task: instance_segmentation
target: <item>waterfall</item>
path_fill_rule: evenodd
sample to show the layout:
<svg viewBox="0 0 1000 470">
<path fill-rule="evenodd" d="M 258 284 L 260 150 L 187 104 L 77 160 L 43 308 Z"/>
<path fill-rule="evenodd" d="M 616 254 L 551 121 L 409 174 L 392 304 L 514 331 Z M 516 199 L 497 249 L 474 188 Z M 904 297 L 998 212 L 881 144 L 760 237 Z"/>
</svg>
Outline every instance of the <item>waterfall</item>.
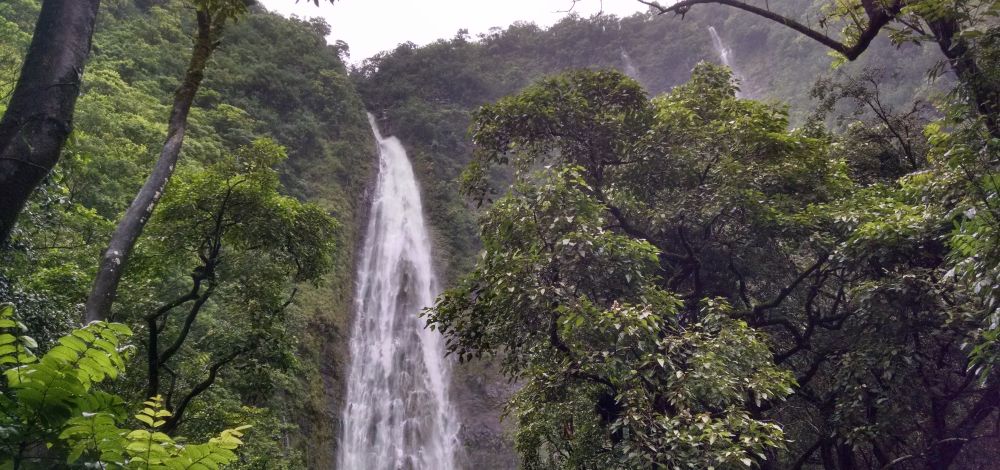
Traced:
<svg viewBox="0 0 1000 470">
<path fill-rule="evenodd" d="M 736 69 L 732 64 L 731 55 L 731 51 L 722 40 L 717 31 L 713 26 L 709 26 L 708 29 L 712 38 L 714 48 L 723 64 L 731 70 L 734 76 L 742 85 L 746 85 L 746 80 Z M 737 92 L 737 96 L 742 96 L 742 93 Z"/>
<path fill-rule="evenodd" d="M 355 299 L 355 321 L 350 342 L 351 361 L 343 419 L 344 427 L 338 458 L 338 468 L 342 470 L 388 470 L 455 469 L 459 423 L 456 412 L 449 398 L 450 363 L 444 357 L 443 341 L 438 332 L 424 328 L 424 321 L 417 316 L 420 310 L 431 305 L 438 290 L 431 260 L 430 243 L 423 217 L 419 191 L 410 162 L 399 140 L 394 137 L 383 138 L 373 117 L 368 115 L 379 149 L 379 171 L 358 271 Z"/>
<path fill-rule="evenodd" d="M 623 65 L 623 70 L 626 75 L 633 79 L 638 79 L 638 70 L 631 59 L 627 52 L 623 49 L 621 49 L 621 57 Z"/>
<path fill-rule="evenodd" d="M 712 38 L 714 47 L 723 64 L 733 70 L 733 67 L 730 57 L 731 51 L 724 43 L 713 26 L 709 26 L 708 29 Z"/>
</svg>

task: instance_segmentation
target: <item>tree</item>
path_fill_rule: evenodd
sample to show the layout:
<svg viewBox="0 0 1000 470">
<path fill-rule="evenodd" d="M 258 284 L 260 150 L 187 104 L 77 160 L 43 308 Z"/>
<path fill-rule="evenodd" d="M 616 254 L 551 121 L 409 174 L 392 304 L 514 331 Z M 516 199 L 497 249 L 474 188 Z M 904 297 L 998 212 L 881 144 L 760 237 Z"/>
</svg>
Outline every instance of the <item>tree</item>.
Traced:
<svg viewBox="0 0 1000 470">
<path fill-rule="evenodd" d="M 117 288 L 135 244 L 163 194 L 177 164 L 187 127 L 187 118 L 199 88 L 204 78 L 204 72 L 211 54 L 218 45 L 224 24 L 246 12 L 246 6 L 244 0 L 222 0 L 218 1 L 196 0 L 197 31 L 189 64 L 181 84 L 175 92 L 172 108 L 168 122 L 167 137 L 153 170 L 119 222 L 101 258 L 96 278 L 85 308 L 85 322 L 107 318 L 116 294 Z"/>
<path fill-rule="evenodd" d="M 929 142 L 908 129 L 923 126 L 920 115 L 891 112 L 864 79 L 822 83 L 820 95 L 857 105 L 870 139 L 857 139 L 856 130 L 837 136 L 816 123 L 791 131 L 783 109 L 735 98 L 735 86 L 725 68 L 702 64 L 695 68 L 690 82 L 650 102 L 630 80 L 612 72 L 578 72 L 547 80 L 481 110 L 474 125 L 475 158 L 465 174 L 464 187 L 476 199 L 489 203 L 500 166 L 513 171 L 514 186 L 490 205 L 482 224 L 485 253 L 477 268 L 459 288 L 446 294 L 431 317 L 460 355 L 501 352 L 507 372 L 528 384 L 510 407 L 520 424 L 520 449 L 532 460 L 539 450 L 564 449 L 564 455 L 594 466 L 614 464 L 614 435 L 586 417 L 643 410 L 634 385 L 613 370 L 646 371 L 629 345 L 641 344 L 652 352 L 676 341 L 710 345 L 674 331 L 744 338 L 730 344 L 761 372 L 773 367 L 794 376 L 795 385 L 787 399 L 756 403 L 756 391 L 728 404 L 745 409 L 750 419 L 779 425 L 793 439 L 780 450 L 763 451 L 760 467 L 845 469 L 887 466 L 898 460 L 922 469 L 974 464 L 993 454 L 985 440 L 998 420 L 1000 381 L 978 375 L 963 346 L 977 338 L 984 302 L 949 278 L 951 249 L 943 243 L 955 228 L 953 216 L 973 199 L 950 199 L 967 191 L 962 175 L 945 167 L 929 167 L 947 147 L 934 131 Z M 650 361 L 677 374 L 687 354 L 650 355 Z M 913 152 L 914 172 L 871 165 L 880 158 L 908 165 L 905 148 Z M 642 325 L 629 329 L 637 316 L 654 323 L 655 339 L 642 337 Z M 676 444 L 650 439 L 651 452 L 680 452 Z M 688 396 L 653 374 L 650 387 Z M 737 372 L 711 368 L 710 376 L 720 380 Z M 771 352 L 757 350 L 758 335 L 766 335 Z M 636 251 L 628 261 L 614 262 L 628 246 Z M 573 442 L 561 429 L 587 430 Z M 976 240 L 963 253 L 988 253 Z M 681 410 L 662 409 L 663 417 L 686 416 Z M 653 287 L 671 301 L 654 301 Z M 591 375 L 575 377 L 576 364 Z M 687 462 L 706 457 L 681 453 Z M 596 447 L 600 455 L 577 454 Z M 590 396 L 580 391 L 591 380 Z M 631 430 L 621 435 L 650 437 Z M 642 429 L 662 429 L 646 421 Z M 729 390 L 717 384 L 706 390 Z"/>
<path fill-rule="evenodd" d="M 168 122 L 167 137 L 154 168 L 120 220 L 106 248 L 101 256 L 97 275 L 85 306 L 84 319 L 87 322 L 106 318 L 110 313 L 122 275 L 127 267 L 132 250 L 166 189 L 178 161 L 186 132 L 188 115 L 204 78 L 205 69 L 214 50 L 219 46 L 223 29 L 227 21 L 234 21 L 247 12 L 248 1 L 244 0 L 193 0 L 196 8 L 197 30 L 191 56 L 184 78 L 175 93 L 172 108 Z M 318 6 L 320 0 L 313 0 Z"/>
<path fill-rule="evenodd" d="M 32 41 L 8 106 L 0 122 L 0 202 L 0 244 L 6 243 L 18 216 L 31 194 L 59 160 L 61 150 L 72 129 L 72 118 L 92 40 L 100 2 L 96 0 L 45 0 L 42 5 Z M 194 0 L 199 12 L 199 24 L 202 20 L 201 12 L 211 12 L 206 31 L 209 35 L 199 40 L 192 58 L 192 68 L 178 92 L 179 101 L 184 102 L 182 96 L 195 96 L 201 75 L 195 69 L 203 69 L 214 43 L 211 39 L 213 21 L 227 15 L 232 16 L 245 9 L 252 0 Z M 171 114 L 171 124 L 175 126 L 164 148 L 180 147 L 183 137 L 183 130 L 178 134 L 176 126 L 186 115 L 190 105 L 178 104 Z M 311 0 L 318 6 L 320 0 Z"/>
<path fill-rule="evenodd" d="M 8 250 L 0 255 L 0 302 L 12 301 L 42 348 L 79 325 L 82 303 L 90 290 L 98 258 L 118 220 L 152 168 L 163 142 L 173 90 L 185 69 L 192 40 L 195 16 L 188 1 L 170 0 L 141 12 L 131 1 L 105 3 L 75 116 L 75 131 L 55 169 L 34 194 L 19 219 Z M 277 164 L 280 194 L 313 202 L 349 225 L 360 211 L 355 197 L 372 170 L 370 128 L 346 70 L 324 38 L 330 28 L 320 20 L 299 20 L 257 9 L 225 28 L 224 43 L 215 51 L 189 117 L 183 152 L 170 189 L 265 134 L 288 147 L 289 158 Z M 190 402 L 175 432 L 200 443 L 215 435 L 221 422 L 226 428 L 245 423 L 266 431 L 250 435 L 237 468 L 284 468 L 325 467 L 335 453 L 333 424 L 319 416 L 336 412 L 336 387 L 323 387 L 331 357 L 339 366 L 345 359 L 330 324 L 340 325 L 349 304 L 351 268 L 340 262 L 316 285 L 300 284 L 293 303 L 257 329 L 231 328 L 231 322 L 251 324 L 250 314 L 274 312 L 291 297 L 292 284 L 268 291 L 267 306 L 248 302 L 263 299 L 259 284 L 244 291 L 257 296 L 236 297 L 231 275 L 233 267 L 250 265 L 230 257 L 223 262 L 217 288 L 200 312 L 183 347 L 159 370 L 164 403 L 173 385 L 172 409 L 207 376 L 211 365 L 246 342 L 259 344 L 219 369 L 214 384 Z M 114 389 L 134 405 L 145 399 L 147 338 L 143 316 L 190 290 L 190 273 L 200 262 L 182 253 L 158 250 L 161 231 L 148 224 L 123 281 L 113 318 L 134 328 L 138 350 L 125 379 L 114 383 Z M 40 1 L 0 1 L 0 45 L 19 63 L 30 40 Z M 176 308 L 158 342 L 162 352 L 173 343 L 191 304 Z M 332 241 L 348 252 L 354 245 L 351 231 L 337 231 Z M 0 78 L 16 77 L 5 60 Z M 170 269 L 152 269 L 158 263 Z"/>
<path fill-rule="evenodd" d="M 660 229 L 685 218 L 698 223 L 695 202 L 677 204 L 675 220 L 663 180 L 699 186 L 698 179 L 722 171 L 735 176 L 736 158 L 710 153 L 710 141 L 726 149 L 727 138 L 705 138 L 717 128 L 698 129 L 699 114 L 746 120 L 746 125 L 728 135 L 761 152 L 782 144 L 780 136 L 768 143 L 769 126 L 784 123 L 767 109 L 750 104 L 737 108 L 728 74 L 710 66 L 699 66 L 691 82 L 669 99 L 650 102 L 636 83 L 616 72 L 573 72 L 544 81 L 479 111 L 473 130 L 477 156 L 464 178 L 469 195 L 485 200 L 491 166 L 509 164 L 514 168 L 514 185 L 488 209 L 481 226 L 485 252 L 476 269 L 455 288 L 445 293 L 429 315 L 430 324 L 445 333 L 449 349 L 463 359 L 497 353 L 507 374 L 526 383 L 509 407 L 518 420 L 517 446 L 528 468 L 670 468 L 681 465 L 735 467 L 764 461 L 784 440 L 781 428 L 758 417 L 753 410 L 791 393 L 792 377 L 774 366 L 766 343 L 717 293 L 709 268 L 697 266 L 695 233 L 681 227 L 667 232 Z M 729 209 L 703 197 L 696 204 L 724 212 L 708 219 L 727 219 Z M 689 159 L 714 157 L 705 168 L 685 166 Z M 811 155 L 807 139 L 802 151 L 791 151 L 800 156 Z M 759 156 L 762 165 L 778 157 Z"/>
<path fill-rule="evenodd" d="M 135 309 L 145 325 L 147 378 L 144 396 L 165 395 L 165 406 L 173 413 L 163 428 L 168 433 L 176 429 L 192 401 L 211 387 L 226 366 L 256 354 L 265 363 L 267 353 L 283 341 L 284 314 L 295 294 L 294 282 L 316 282 L 331 268 L 336 236 L 336 222 L 320 208 L 278 194 L 280 184 L 274 167 L 285 158 L 284 149 L 269 140 L 259 140 L 204 169 L 181 172 L 150 224 L 151 245 L 139 247 L 144 274 L 161 280 L 153 285 L 155 303 Z M 171 292 L 173 286 L 183 283 L 169 274 L 182 269 L 189 273 L 190 287 L 181 292 Z M 239 324 L 241 328 L 212 332 L 213 326 L 202 326 L 198 323 Z M 168 373 L 171 380 L 165 387 L 161 378 Z M 180 390 L 190 382 L 190 391 Z M 191 365 L 208 360 L 204 366 Z"/>
<path fill-rule="evenodd" d="M 856 181 L 868 184 L 878 181 L 891 182 L 909 173 L 927 168 L 928 141 L 923 132 L 924 127 L 932 121 L 934 110 L 927 102 L 917 101 L 908 106 L 904 112 L 897 112 L 892 105 L 885 102 L 882 89 L 890 76 L 883 69 L 864 69 L 856 76 L 850 76 L 840 80 L 825 78 L 818 80 L 810 93 L 819 103 L 819 107 L 810 118 L 810 126 L 821 126 L 836 113 L 838 107 L 847 106 L 849 114 L 837 116 L 836 123 L 844 128 L 838 138 L 853 143 L 844 149 L 860 152 L 843 156 L 852 167 L 852 176 Z"/>
<path fill-rule="evenodd" d="M 890 1 L 860 0 L 827 3 L 818 28 L 803 23 L 790 16 L 775 12 L 766 4 L 762 7 L 742 0 L 682 0 L 666 6 L 652 0 L 637 0 L 661 14 L 674 13 L 683 16 L 694 6 L 704 4 L 719 4 L 742 10 L 783 25 L 819 42 L 849 60 L 854 60 L 867 50 L 878 35 L 886 30 L 894 42 L 917 41 L 935 41 L 951 67 L 963 84 L 972 108 L 976 111 L 994 138 L 1000 138 L 1000 87 L 992 74 L 985 72 L 980 62 L 984 60 L 982 45 L 990 43 L 989 35 L 996 34 L 996 19 L 999 14 L 995 0 L 963 0 L 955 2 L 936 0 L 894 0 Z M 823 30 L 829 25 L 843 23 L 842 38 L 838 39 Z"/>
<path fill-rule="evenodd" d="M 908 159 L 897 182 L 883 181 L 830 208 L 841 218 L 824 222 L 830 228 L 850 219 L 851 233 L 835 229 L 839 262 L 820 271 L 817 276 L 833 275 L 847 286 L 846 304 L 837 303 L 837 329 L 856 332 L 841 339 L 859 339 L 847 348 L 832 342 L 819 354 L 812 320 L 792 334 L 802 346 L 791 349 L 796 355 L 813 349 L 814 359 L 836 355 L 865 366 L 876 381 L 864 378 L 863 373 L 843 374 L 835 382 L 841 390 L 864 391 L 862 401 L 832 391 L 802 396 L 820 411 L 833 404 L 827 420 L 840 444 L 820 436 L 796 464 L 803 465 L 817 452 L 826 468 L 853 468 L 863 461 L 879 465 L 925 465 L 930 468 L 977 464 L 974 456 L 989 453 L 982 443 L 1000 408 L 1000 386 L 993 371 L 1000 356 L 1000 292 L 995 281 L 1000 271 L 1000 256 L 997 252 L 1000 214 L 997 204 L 998 124 L 998 52 L 997 4 L 991 1 L 940 1 L 838 2 L 827 5 L 819 25 L 845 24 L 841 40 L 790 18 L 742 1 L 721 1 L 681 1 L 667 7 L 643 1 L 661 13 L 673 12 L 683 15 L 695 4 L 716 3 L 740 9 L 788 26 L 820 42 L 850 61 L 864 53 L 876 36 L 885 31 L 893 42 L 930 41 L 937 44 L 960 81 L 941 107 L 945 118 L 932 122 L 890 112 L 878 99 L 878 82 L 863 77 L 830 94 L 821 90 L 820 95 L 849 97 L 876 116 L 853 123 L 845 136 L 836 136 L 838 146 L 863 158 L 891 164 L 894 152 Z M 913 423 L 918 432 L 903 445 L 880 425 L 890 413 L 896 425 L 915 416 L 926 416 L 925 424 Z M 919 400 L 899 392 L 907 387 L 890 377 L 920 377 L 926 388 Z M 875 342 L 862 340 L 882 326 L 904 321 L 898 335 Z M 857 433 L 868 434 L 870 450 L 858 452 Z M 892 360 L 899 353 L 918 358 L 906 366 Z M 924 125 L 922 137 L 912 131 Z M 902 406 L 884 406 L 888 399 Z M 881 176 L 869 172 L 863 179 Z M 879 214 L 874 220 L 864 214 Z"/>
<path fill-rule="evenodd" d="M 17 217 L 32 192 L 58 161 L 61 149 L 72 129 L 72 118 L 81 83 L 85 62 L 89 53 L 100 0 L 47 0 L 42 3 L 41 10 L 30 46 L 8 106 L 0 122 L 0 222 L 0 244 L 6 243 Z"/>
</svg>

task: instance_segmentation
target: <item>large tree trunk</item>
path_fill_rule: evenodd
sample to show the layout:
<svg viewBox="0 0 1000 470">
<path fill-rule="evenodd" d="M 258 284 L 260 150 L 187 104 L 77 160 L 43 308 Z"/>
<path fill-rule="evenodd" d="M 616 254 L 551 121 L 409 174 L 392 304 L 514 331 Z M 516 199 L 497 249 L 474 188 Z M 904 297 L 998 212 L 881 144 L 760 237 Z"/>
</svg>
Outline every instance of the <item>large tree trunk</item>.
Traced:
<svg viewBox="0 0 1000 470">
<path fill-rule="evenodd" d="M 86 305 L 85 322 L 107 319 L 114 301 L 119 283 L 133 248 L 161 197 L 173 173 L 179 157 L 186 130 L 187 120 L 193 101 L 202 82 L 206 65 L 217 44 L 216 39 L 221 30 L 222 20 L 214 21 L 209 12 L 197 11 L 197 33 L 191 58 L 183 82 L 175 93 L 172 111 L 169 119 L 167 137 L 155 167 L 119 222 L 106 249 L 103 253 L 98 271 Z"/>
<path fill-rule="evenodd" d="M 84 64 L 88 57 L 100 0 L 44 0 L 32 40 L 8 107 L 0 123 L 0 245 L 7 240 L 18 216 L 32 192 L 57 163 L 62 147 L 72 128 L 72 118 L 81 83 Z"/>
</svg>

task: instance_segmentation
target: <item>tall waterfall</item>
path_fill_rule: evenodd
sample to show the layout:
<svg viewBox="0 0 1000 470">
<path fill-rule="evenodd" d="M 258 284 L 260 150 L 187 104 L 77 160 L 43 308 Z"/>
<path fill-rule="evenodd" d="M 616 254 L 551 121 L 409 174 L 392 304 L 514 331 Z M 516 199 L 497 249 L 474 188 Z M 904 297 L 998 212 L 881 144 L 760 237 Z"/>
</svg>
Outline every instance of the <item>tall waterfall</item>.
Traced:
<svg viewBox="0 0 1000 470">
<path fill-rule="evenodd" d="M 721 61 L 726 66 L 732 71 L 733 75 L 742 85 L 746 86 L 746 79 L 737 71 L 732 62 L 731 55 L 731 51 L 722 40 L 717 31 L 712 25 L 708 29 L 712 38 L 713 46 Z M 742 93 L 737 92 L 737 96 L 742 96 Z"/>
<path fill-rule="evenodd" d="M 344 429 L 338 457 L 338 468 L 342 470 L 388 470 L 455 469 L 459 423 L 455 409 L 449 399 L 450 365 L 444 357 L 443 341 L 439 333 L 426 329 L 418 314 L 421 309 L 431 305 L 438 290 L 431 260 L 429 237 L 424 223 L 420 195 L 410 162 L 399 140 L 394 137 L 383 138 L 373 116 L 368 116 L 379 147 L 379 172 L 359 266 L 355 305 L 355 322 L 350 342 L 351 362 L 344 415 Z"/>
</svg>

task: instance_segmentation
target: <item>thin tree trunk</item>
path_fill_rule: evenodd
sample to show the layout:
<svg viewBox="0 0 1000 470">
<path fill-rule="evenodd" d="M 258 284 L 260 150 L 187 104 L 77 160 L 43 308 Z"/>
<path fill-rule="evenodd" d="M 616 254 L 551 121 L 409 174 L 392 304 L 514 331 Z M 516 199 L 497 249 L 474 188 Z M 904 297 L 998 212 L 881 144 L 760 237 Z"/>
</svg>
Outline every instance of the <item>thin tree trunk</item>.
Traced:
<svg viewBox="0 0 1000 470">
<path fill-rule="evenodd" d="M 32 192 L 57 163 L 63 145 L 72 129 L 72 118 L 81 83 L 84 64 L 89 54 L 100 0 L 44 0 L 31 43 L 8 107 L 0 123 L 0 245 L 7 240 L 18 216 Z"/>
<path fill-rule="evenodd" d="M 147 319 L 148 336 L 149 340 L 147 355 L 147 373 L 148 373 L 146 398 L 152 398 L 159 395 L 159 368 L 160 364 L 159 357 L 159 348 L 158 341 L 159 337 L 158 324 L 158 317 L 151 317 Z"/>
<path fill-rule="evenodd" d="M 198 31 L 188 68 L 182 83 L 175 93 L 172 111 L 169 119 L 167 137 L 155 167 L 118 224 L 107 247 L 102 256 L 98 272 L 86 305 L 85 322 L 106 319 L 109 315 L 123 273 L 133 248 L 161 197 L 173 173 L 179 157 L 186 130 L 187 120 L 193 101 L 202 82 L 206 65 L 217 44 L 216 39 L 221 29 L 221 21 L 214 21 L 208 12 L 197 11 Z"/>
<path fill-rule="evenodd" d="M 165 425 L 160 429 L 168 434 L 172 434 L 180 423 L 189 404 L 202 393 L 212 386 L 217 378 L 219 371 L 226 365 L 233 361 L 242 354 L 250 351 L 257 347 L 256 342 L 246 347 L 234 351 L 209 367 L 209 374 L 207 378 L 198 384 L 183 398 L 178 406 L 172 411 L 173 415 L 167 419 Z"/>
</svg>

